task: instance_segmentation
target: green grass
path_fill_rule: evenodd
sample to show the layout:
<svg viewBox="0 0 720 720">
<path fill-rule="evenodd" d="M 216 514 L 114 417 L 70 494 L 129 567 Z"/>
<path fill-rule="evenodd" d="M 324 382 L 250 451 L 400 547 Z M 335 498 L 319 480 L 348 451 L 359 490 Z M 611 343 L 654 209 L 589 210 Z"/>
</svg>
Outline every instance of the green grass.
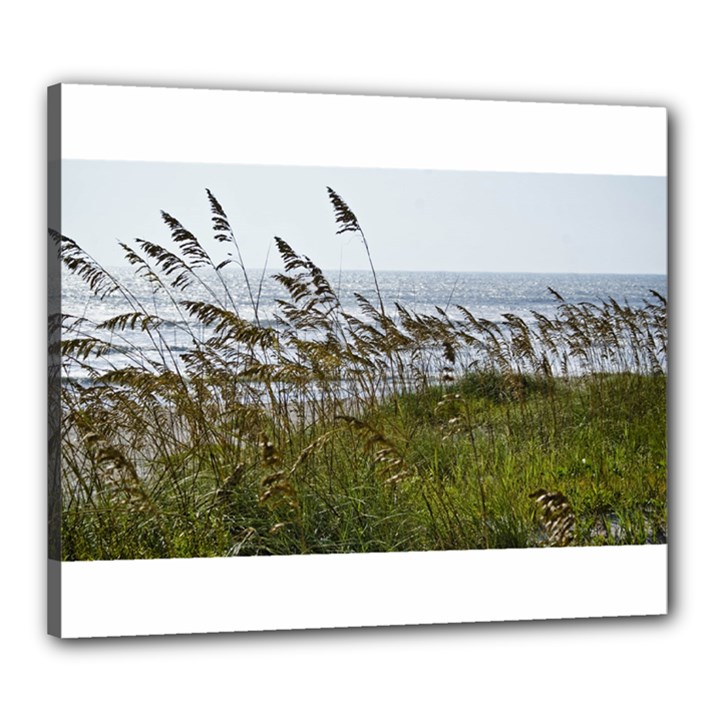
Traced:
<svg viewBox="0 0 720 720">
<path fill-rule="evenodd" d="M 66 269 L 83 278 L 96 295 L 114 293 L 125 298 L 128 311 L 99 325 L 84 319 L 61 318 L 64 339 L 59 349 L 64 369 L 83 368 L 91 377 L 89 384 L 63 380 L 61 398 L 62 531 L 63 560 L 394 551 L 654 543 L 666 541 L 666 328 L 664 299 L 654 292 L 643 308 L 629 308 L 609 299 L 600 305 L 570 305 L 556 293 L 557 315 L 529 325 L 514 316 L 493 324 L 460 308 L 461 317 L 416 315 L 399 306 L 390 315 L 378 291 L 377 305 L 359 297 L 362 316 L 348 315 L 319 268 L 277 238 L 285 272 L 274 276 L 289 298 L 277 304 L 278 328 L 240 319 L 230 293 L 218 298 L 201 272 L 214 272 L 225 288 L 222 263 L 216 266 L 192 234 L 164 213 L 179 254 L 143 242 L 125 252 L 136 271 L 182 310 L 195 350 L 181 354 L 172 351 L 159 323 L 121 283 L 68 238 L 56 238 Z M 117 344 L 131 347 L 126 365 L 108 372 L 95 369 L 87 360 L 108 350 L 107 329 Z M 230 244 L 235 262 L 245 271 L 237 244 L 219 202 L 209 193 L 217 242 Z M 358 233 L 370 253 L 357 219 L 337 194 L 330 192 L 340 232 Z M 124 332 L 140 328 L 163 356 L 153 361 Z M 187 288 L 206 292 L 205 301 L 188 300 Z M 260 302 L 261 288 L 246 287 L 255 308 Z M 193 335 L 192 322 L 204 325 L 203 336 Z"/>
</svg>

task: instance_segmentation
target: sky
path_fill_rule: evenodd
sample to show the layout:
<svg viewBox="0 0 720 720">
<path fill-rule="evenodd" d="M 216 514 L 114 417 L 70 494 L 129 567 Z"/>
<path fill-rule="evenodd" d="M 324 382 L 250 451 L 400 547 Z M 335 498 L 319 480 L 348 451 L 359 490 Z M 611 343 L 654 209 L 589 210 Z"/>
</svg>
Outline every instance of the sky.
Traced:
<svg viewBox="0 0 720 720">
<path fill-rule="evenodd" d="M 199 239 L 217 262 L 225 258 L 225 247 L 214 241 L 209 203 L 204 189 L 208 187 L 226 211 L 248 268 L 263 267 L 268 256 L 268 268 L 282 267 L 272 239 L 278 236 L 323 269 L 368 269 L 368 260 L 360 238 L 349 233 L 338 235 L 326 187 L 331 186 L 353 210 L 365 234 L 376 270 L 506 272 L 667 274 L 667 179 L 660 177 L 269 166 L 82 160 L 62 160 L 62 231 L 106 267 L 125 264 L 118 240 L 130 244 L 139 237 L 171 248 L 170 231 L 161 220 L 161 209 L 176 218 Z"/>
</svg>

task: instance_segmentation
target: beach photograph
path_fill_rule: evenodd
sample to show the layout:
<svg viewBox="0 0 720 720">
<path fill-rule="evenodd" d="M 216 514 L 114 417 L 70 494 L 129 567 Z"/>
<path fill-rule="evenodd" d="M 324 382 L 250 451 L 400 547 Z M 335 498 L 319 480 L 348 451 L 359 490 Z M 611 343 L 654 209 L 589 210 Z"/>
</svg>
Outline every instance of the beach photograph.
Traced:
<svg viewBox="0 0 720 720">
<path fill-rule="evenodd" d="M 60 506 L 57 557 L 65 561 L 362 553 L 661 544 L 667 543 L 667 190 L 665 177 L 619 175 L 114 161 L 72 159 L 62 161 L 62 232 L 50 232 L 61 267 L 60 312 L 51 316 L 51 334 L 58 344 Z"/>
</svg>

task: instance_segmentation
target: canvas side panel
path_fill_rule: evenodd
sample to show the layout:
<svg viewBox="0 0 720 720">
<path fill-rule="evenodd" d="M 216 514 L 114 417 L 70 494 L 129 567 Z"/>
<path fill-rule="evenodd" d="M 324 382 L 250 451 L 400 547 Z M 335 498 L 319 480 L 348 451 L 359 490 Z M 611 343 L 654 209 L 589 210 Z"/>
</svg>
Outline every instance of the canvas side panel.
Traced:
<svg viewBox="0 0 720 720">
<path fill-rule="evenodd" d="M 47 180 L 48 250 L 47 267 L 48 354 L 47 378 L 48 402 L 48 470 L 47 474 L 48 558 L 47 588 L 48 592 L 48 633 L 59 636 L 61 632 L 60 592 L 61 528 L 62 513 L 60 448 L 61 434 L 61 412 L 60 393 L 61 373 L 60 352 L 61 274 L 59 238 L 61 234 L 61 85 L 56 85 L 48 88 L 47 123 Z"/>
</svg>

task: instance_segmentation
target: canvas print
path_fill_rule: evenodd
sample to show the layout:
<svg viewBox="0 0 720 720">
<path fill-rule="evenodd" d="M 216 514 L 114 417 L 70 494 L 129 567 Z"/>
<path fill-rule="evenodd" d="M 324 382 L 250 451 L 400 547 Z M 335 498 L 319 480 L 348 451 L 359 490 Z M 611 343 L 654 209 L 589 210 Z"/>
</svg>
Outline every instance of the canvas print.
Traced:
<svg viewBox="0 0 720 720">
<path fill-rule="evenodd" d="M 76 159 L 62 159 L 62 227 L 50 231 L 50 245 L 58 260 L 59 311 L 49 318 L 57 352 L 57 416 L 60 442 L 53 457 L 60 493 L 51 494 L 51 556 L 62 562 L 544 549 L 647 545 L 667 543 L 667 199 L 665 177 L 623 175 Z"/>
</svg>

